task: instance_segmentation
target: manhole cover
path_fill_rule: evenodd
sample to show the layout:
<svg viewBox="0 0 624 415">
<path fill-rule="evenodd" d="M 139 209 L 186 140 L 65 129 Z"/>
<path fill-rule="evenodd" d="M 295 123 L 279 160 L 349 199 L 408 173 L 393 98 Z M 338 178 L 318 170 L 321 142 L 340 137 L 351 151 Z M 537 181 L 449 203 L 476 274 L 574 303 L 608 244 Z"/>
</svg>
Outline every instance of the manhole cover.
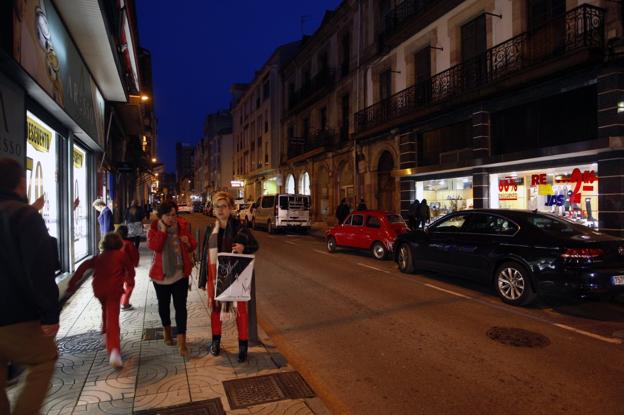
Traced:
<svg viewBox="0 0 624 415">
<path fill-rule="evenodd" d="M 503 344 L 518 347 L 528 347 L 532 348 L 537 347 L 545 347 L 549 345 L 550 341 L 547 337 L 537 333 L 518 328 L 498 327 L 494 327 L 487 331 L 488 337 Z"/>
<path fill-rule="evenodd" d="M 232 409 L 240 409 L 255 405 L 288 399 L 299 399 L 316 396 L 298 372 L 284 372 L 273 374 L 233 380 L 222 382 L 229 402 Z"/>
<path fill-rule="evenodd" d="M 143 340 L 146 341 L 159 340 L 164 339 L 163 328 L 161 327 L 157 327 L 159 328 L 145 328 L 143 332 Z M 175 326 L 173 327 L 172 328 L 172 337 L 175 337 L 177 335 L 177 331 Z"/>
<path fill-rule="evenodd" d="M 226 414 L 222 405 L 220 398 L 215 398 L 213 399 L 180 405 L 164 408 L 146 410 L 135 412 L 134 415 L 224 415 Z"/>
<path fill-rule="evenodd" d="M 61 354 L 75 354 L 99 351 L 104 349 L 103 335 L 97 331 L 89 331 L 87 332 L 70 336 L 66 336 L 58 341 L 58 349 Z"/>
</svg>

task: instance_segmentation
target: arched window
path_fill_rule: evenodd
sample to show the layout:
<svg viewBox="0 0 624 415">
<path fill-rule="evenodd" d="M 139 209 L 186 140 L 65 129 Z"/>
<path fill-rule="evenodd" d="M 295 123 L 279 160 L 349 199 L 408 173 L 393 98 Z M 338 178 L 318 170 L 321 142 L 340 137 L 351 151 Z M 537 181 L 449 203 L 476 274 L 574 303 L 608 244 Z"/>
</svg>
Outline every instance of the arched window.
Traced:
<svg viewBox="0 0 624 415">
<path fill-rule="evenodd" d="M 290 174 L 287 176 L 285 189 L 286 193 L 290 194 L 294 194 L 295 192 L 295 183 L 294 176 L 291 174 Z"/>
<path fill-rule="evenodd" d="M 299 182 L 299 192 L 302 194 L 306 195 L 310 195 L 311 194 L 310 187 L 310 178 L 308 173 L 304 172 L 301 176 Z"/>
</svg>

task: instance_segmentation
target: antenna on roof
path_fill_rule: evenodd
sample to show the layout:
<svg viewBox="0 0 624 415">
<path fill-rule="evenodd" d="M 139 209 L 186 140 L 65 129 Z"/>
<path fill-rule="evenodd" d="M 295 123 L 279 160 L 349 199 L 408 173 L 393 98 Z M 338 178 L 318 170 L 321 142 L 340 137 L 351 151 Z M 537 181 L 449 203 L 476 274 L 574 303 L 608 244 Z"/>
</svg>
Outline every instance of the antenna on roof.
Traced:
<svg viewBox="0 0 624 415">
<path fill-rule="evenodd" d="M 300 23 L 301 37 L 305 36 L 304 35 L 304 23 L 313 19 L 311 15 L 302 15 L 304 16 L 300 16 Z"/>
</svg>

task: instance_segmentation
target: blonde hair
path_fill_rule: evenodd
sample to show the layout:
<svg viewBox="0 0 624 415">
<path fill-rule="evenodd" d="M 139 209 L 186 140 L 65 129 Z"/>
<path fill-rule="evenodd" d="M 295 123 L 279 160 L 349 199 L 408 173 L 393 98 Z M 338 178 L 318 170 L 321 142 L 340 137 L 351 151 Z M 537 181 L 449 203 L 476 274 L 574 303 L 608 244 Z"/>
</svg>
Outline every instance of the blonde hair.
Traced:
<svg viewBox="0 0 624 415">
<path fill-rule="evenodd" d="M 212 200 L 213 206 L 214 204 L 215 206 L 218 201 L 222 200 L 226 201 L 229 207 L 232 208 L 234 207 L 234 199 L 230 193 L 222 191 L 221 191 L 214 194 Z"/>
</svg>

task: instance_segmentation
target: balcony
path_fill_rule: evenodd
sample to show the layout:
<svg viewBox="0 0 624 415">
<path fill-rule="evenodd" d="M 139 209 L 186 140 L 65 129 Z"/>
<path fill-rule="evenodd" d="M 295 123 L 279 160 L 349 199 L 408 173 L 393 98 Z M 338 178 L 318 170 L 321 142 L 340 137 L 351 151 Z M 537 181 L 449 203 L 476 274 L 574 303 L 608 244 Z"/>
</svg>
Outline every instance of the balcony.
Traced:
<svg viewBox="0 0 624 415">
<path fill-rule="evenodd" d="M 389 35 L 394 33 L 409 19 L 414 16 L 421 14 L 431 5 L 438 2 L 436 0 L 405 0 L 385 15 L 384 20 L 384 34 Z"/>
<path fill-rule="evenodd" d="M 510 81 L 506 85 L 523 82 L 558 71 L 579 63 L 578 59 L 567 61 L 563 59 L 584 51 L 601 50 L 604 45 L 604 10 L 590 5 L 582 5 L 551 21 L 544 25 L 521 34 L 489 49 L 481 55 L 461 63 L 395 94 L 390 97 L 364 109 L 355 114 L 356 132 L 360 133 L 414 116 L 437 105 L 469 97 L 470 93 L 479 92 L 479 98 L 494 92 L 494 87 L 503 81 Z M 553 68 L 547 70 L 546 65 L 555 62 Z M 529 71 L 534 71 L 533 75 L 528 75 Z"/>
<path fill-rule="evenodd" d="M 290 160 L 314 150 L 332 148 L 338 144 L 338 137 L 334 130 L 330 128 L 320 129 L 316 130 L 307 138 L 299 138 L 292 137 L 289 139 L 288 152 L 288 159 Z"/>
<path fill-rule="evenodd" d="M 303 109 L 307 105 L 322 97 L 335 82 L 336 78 L 336 71 L 331 68 L 325 68 L 316 74 L 312 79 L 307 82 L 298 90 L 289 95 L 288 100 L 288 113 L 291 114 Z"/>
</svg>

